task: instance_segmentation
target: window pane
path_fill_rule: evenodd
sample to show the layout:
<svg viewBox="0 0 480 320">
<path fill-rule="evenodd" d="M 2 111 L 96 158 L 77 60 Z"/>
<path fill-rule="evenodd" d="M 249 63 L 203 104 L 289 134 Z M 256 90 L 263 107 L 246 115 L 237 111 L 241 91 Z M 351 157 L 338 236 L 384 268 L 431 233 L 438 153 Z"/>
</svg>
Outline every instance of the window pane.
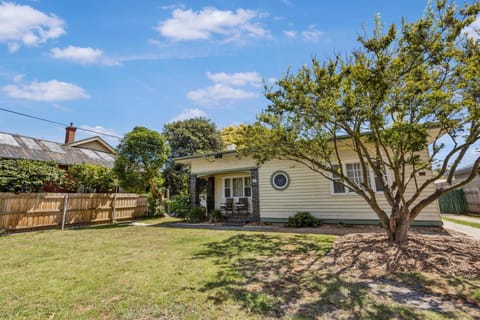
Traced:
<svg viewBox="0 0 480 320">
<path fill-rule="evenodd" d="M 361 185 L 362 179 L 362 170 L 360 164 L 361 163 L 352 163 L 346 165 L 347 173 L 347 177 L 351 179 L 352 181 L 358 185 Z"/>
<path fill-rule="evenodd" d="M 345 186 L 338 181 L 334 181 L 334 193 L 345 193 Z"/>
<path fill-rule="evenodd" d="M 244 196 L 247 197 L 251 197 L 251 177 L 245 177 L 244 180 Z"/>
<path fill-rule="evenodd" d="M 232 179 L 233 189 L 233 196 L 236 197 L 243 197 L 243 178 L 234 178 Z"/>
<path fill-rule="evenodd" d="M 251 187 L 245 187 L 244 190 L 244 196 L 247 197 L 251 197 Z"/>
<path fill-rule="evenodd" d="M 231 197 L 231 179 L 225 179 L 224 182 L 224 197 L 227 198 Z"/>
<path fill-rule="evenodd" d="M 334 179 L 333 185 L 334 193 L 345 193 L 345 187 L 342 183 L 341 185 L 341 180 L 339 176 L 337 174 L 333 174 L 333 181 Z M 340 166 L 336 165 L 332 167 L 335 169 L 339 169 L 339 167 Z"/>
<path fill-rule="evenodd" d="M 245 187 L 251 186 L 251 178 L 249 177 L 245 177 L 244 180 L 245 184 Z"/>
<path fill-rule="evenodd" d="M 375 181 L 376 191 L 383 191 L 384 189 L 382 184 L 379 178 L 377 177 L 375 177 Z"/>
</svg>

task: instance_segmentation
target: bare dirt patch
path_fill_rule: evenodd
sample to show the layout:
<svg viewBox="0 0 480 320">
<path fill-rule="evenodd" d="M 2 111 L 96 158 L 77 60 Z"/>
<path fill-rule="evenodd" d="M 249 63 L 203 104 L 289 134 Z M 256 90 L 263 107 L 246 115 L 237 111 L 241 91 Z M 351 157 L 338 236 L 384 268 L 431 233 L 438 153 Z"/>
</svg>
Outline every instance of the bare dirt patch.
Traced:
<svg viewBox="0 0 480 320">
<path fill-rule="evenodd" d="M 394 272 L 421 272 L 437 274 L 443 276 L 461 276 L 471 278 L 480 278 L 480 241 L 444 234 L 431 234 L 411 233 L 407 244 L 399 246 L 386 240 L 386 235 L 375 233 L 354 233 L 339 237 L 335 241 L 333 254 L 336 267 L 340 269 L 353 269 L 359 271 L 368 276 L 377 276 Z"/>
</svg>

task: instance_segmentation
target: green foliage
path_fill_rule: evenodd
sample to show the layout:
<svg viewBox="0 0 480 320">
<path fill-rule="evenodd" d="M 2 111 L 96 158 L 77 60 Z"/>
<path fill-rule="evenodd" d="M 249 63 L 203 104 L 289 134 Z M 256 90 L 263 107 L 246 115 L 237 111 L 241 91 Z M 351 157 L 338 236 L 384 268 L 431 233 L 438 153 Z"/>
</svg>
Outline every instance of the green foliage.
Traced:
<svg viewBox="0 0 480 320">
<path fill-rule="evenodd" d="M 118 154 L 115 162 L 114 171 L 118 177 L 121 185 L 125 190 L 138 193 L 144 193 L 149 186 L 151 192 L 157 193 L 155 181 L 160 177 L 161 170 L 164 165 L 170 150 L 167 144 L 164 136 L 157 132 L 143 127 L 135 127 L 133 130 L 125 135 L 118 147 Z"/>
<path fill-rule="evenodd" d="M 426 206 L 438 199 L 441 194 L 459 186 L 452 185 L 441 189 L 430 188 L 435 181 L 446 176 L 448 182 L 452 183 L 455 170 L 480 140 L 480 37 L 465 36 L 464 30 L 476 19 L 480 11 L 480 1 L 461 7 L 438 1 L 426 8 L 424 15 L 417 21 L 409 23 L 404 20 L 400 27 L 393 25 L 385 29 L 378 16 L 372 34 L 359 37 L 360 48 L 345 57 L 337 56 L 325 61 L 313 60 L 310 66 L 306 65 L 294 73 L 287 73 L 274 87 L 266 88 L 266 97 L 271 103 L 257 118 L 257 122 L 242 132 L 238 150 L 241 155 L 254 157 L 260 164 L 275 158 L 292 160 L 305 165 L 325 178 L 339 177 L 337 181 L 362 197 L 379 217 L 391 240 L 402 242 L 406 240 L 406 231 L 396 232 L 397 226 L 410 224 Z M 358 158 L 363 177 L 354 180 L 342 166 L 344 154 Z M 391 208 L 385 209 L 377 200 L 376 192 L 365 173 L 370 171 L 383 189 L 383 194 Z M 432 163 L 436 164 L 438 170 L 431 179 L 418 178 L 432 169 Z M 480 157 L 476 157 L 469 179 L 473 179 L 480 165 Z M 448 146 L 439 139 L 445 135 L 451 140 Z M 433 153 L 428 155 L 427 149 L 431 143 Z M 458 183 L 466 184 L 469 180 Z"/>
<path fill-rule="evenodd" d="M 248 126 L 243 124 L 241 124 L 237 126 L 234 125 L 222 128 L 221 133 L 221 135 L 224 145 L 228 146 L 229 145 L 233 145 L 231 144 L 238 146 L 240 145 L 242 141 L 242 137 L 244 136 L 244 131 L 247 130 Z"/>
<path fill-rule="evenodd" d="M 147 196 L 148 208 L 147 216 L 152 217 L 159 217 L 164 216 L 165 212 L 161 199 L 152 195 L 150 192 Z"/>
<path fill-rule="evenodd" d="M 189 205 L 190 201 L 190 195 L 187 193 L 181 193 L 174 196 L 169 200 L 167 200 L 167 203 L 168 213 L 176 217 L 185 218 L 187 215 L 190 209 Z"/>
<path fill-rule="evenodd" d="M 289 217 L 286 226 L 289 227 L 297 228 L 308 227 L 316 227 L 321 225 L 322 224 L 321 220 L 314 217 L 308 212 L 298 212 L 293 216 Z"/>
<path fill-rule="evenodd" d="M 52 185 L 61 186 L 64 180 L 65 172 L 59 168 L 54 162 L 45 162 L 29 160 L 0 159 L 0 192 L 12 192 L 16 193 L 27 192 L 41 192 L 43 188 Z"/>
<path fill-rule="evenodd" d="M 190 173 L 188 168 L 180 164 L 174 163 L 173 158 L 209 153 L 221 150 L 223 146 L 222 139 L 215 125 L 212 121 L 200 117 L 169 123 L 164 125 L 163 133 L 166 138 L 171 149 L 171 155 L 166 164 L 163 174 L 165 180 L 165 184 L 170 190 L 170 195 L 175 195 L 184 192 L 188 192 L 189 184 L 189 179 Z"/>
<path fill-rule="evenodd" d="M 75 192 L 95 193 L 94 192 L 100 193 L 111 192 L 115 190 L 116 182 L 112 169 L 96 165 L 88 164 L 74 164 L 68 168 L 68 173 L 70 180 L 70 184 L 69 189 Z"/>
<path fill-rule="evenodd" d="M 211 209 L 209 216 L 210 222 L 214 223 L 219 222 L 220 222 L 224 221 L 224 217 L 221 211 L 222 210 L 217 209 L 213 209 L 212 211 Z"/>
<path fill-rule="evenodd" d="M 191 223 L 197 223 L 202 222 L 206 220 L 205 210 L 203 207 L 199 206 L 193 206 L 188 213 L 187 217 L 187 221 Z"/>
</svg>

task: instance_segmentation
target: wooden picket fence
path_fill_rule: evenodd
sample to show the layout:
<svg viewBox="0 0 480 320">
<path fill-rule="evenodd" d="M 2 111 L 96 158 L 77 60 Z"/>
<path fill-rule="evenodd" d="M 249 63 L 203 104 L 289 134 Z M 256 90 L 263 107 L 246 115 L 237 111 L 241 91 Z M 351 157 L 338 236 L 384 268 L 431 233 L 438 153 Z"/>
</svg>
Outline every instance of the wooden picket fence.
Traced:
<svg viewBox="0 0 480 320">
<path fill-rule="evenodd" d="M 133 219 L 144 216 L 147 210 L 147 203 L 146 196 L 142 195 L 127 193 L 104 194 L 86 193 L 25 193 L 21 194 L 5 193 L 0 193 L 0 230 L 11 231 L 39 228 L 63 228 L 69 226 L 85 224 L 112 223 L 116 221 Z"/>
</svg>

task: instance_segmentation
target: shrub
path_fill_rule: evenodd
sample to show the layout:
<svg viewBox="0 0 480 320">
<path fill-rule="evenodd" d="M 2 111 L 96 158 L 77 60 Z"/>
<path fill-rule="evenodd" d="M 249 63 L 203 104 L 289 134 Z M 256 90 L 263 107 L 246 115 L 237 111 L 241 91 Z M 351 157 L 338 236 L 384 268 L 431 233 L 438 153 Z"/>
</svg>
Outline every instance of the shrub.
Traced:
<svg viewBox="0 0 480 320">
<path fill-rule="evenodd" d="M 188 213 L 187 218 L 188 222 L 192 223 L 196 223 L 205 221 L 206 217 L 205 214 L 205 210 L 203 207 L 197 206 L 193 206 Z"/>
<path fill-rule="evenodd" d="M 318 219 L 314 217 L 308 212 L 298 212 L 293 216 L 289 217 L 286 226 L 289 227 L 301 228 L 302 227 L 316 227 L 320 225 L 321 225 L 321 220 Z"/>
<path fill-rule="evenodd" d="M 217 222 L 222 222 L 224 219 L 223 215 L 221 211 L 222 210 L 216 209 L 212 209 L 214 210 L 211 210 L 209 215 L 210 217 L 210 222 L 214 223 Z"/>
<path fill-rule="evenodd" d="M 160 217 L 164 216 L 165 210 L 159 198 L 154 197 L 150 192 L 147 196 L 148 206 L 148 216 L 153 216 Z"/>
<path fill-rule="evenodd" d="M 183 218 L 186 218 L 189 211 L 189 209 L 190 197 L 188 193 L 182 193 L 173 197 L 169 200 L 167 200 L 167 203 L 168 213 L 172 216 Z"/>
</svg>

